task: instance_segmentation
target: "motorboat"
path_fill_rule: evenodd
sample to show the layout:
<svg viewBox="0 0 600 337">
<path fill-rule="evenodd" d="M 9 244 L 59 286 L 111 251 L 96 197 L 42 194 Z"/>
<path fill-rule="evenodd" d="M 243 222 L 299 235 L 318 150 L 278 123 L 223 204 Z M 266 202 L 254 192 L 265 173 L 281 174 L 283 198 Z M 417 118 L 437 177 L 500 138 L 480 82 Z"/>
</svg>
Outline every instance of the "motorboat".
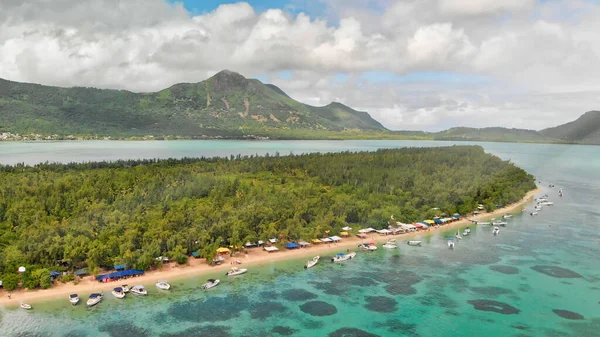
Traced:
<svg viewBox="0 0 600 337">
<path fill-rule="evenodd" d="M 21 302 L 20 305 L 21 308 L 27 310 L 31 310 L 32 308 L 32 306 L 28 304 Z"/>
<path fill-rule="evenodd" d="M 458 231 L 455 236 L 456 239 L 462 239 L 462 237 Z"/>
<path fill-rule="evenodd" d="M 320 256 L 315 256 L 314 258 L 307 262 L 304 266 L 305 269 L 310 268 L 314 266 L 319 262 Z"/>
<path fill-rule="evenodd" d="M 509 219 L 513 217 L 513 215 L 509 214 L 505 214 L 507 215 L 503 215 L 504 220 L 505 219 Z"/>
<path fill-rule="evenodd" d="M 465 230 L 462 234 L 462 236 L 468 236 L 469 234 L 470 233 Z"/>
<path fill-rule="evenodd" d="M 448 247 L 453 249 L 455 246 L 455 240 L 453 238 L 449 238 L 451 239 L 448 239 L 447 243 Z"/>
<path fill-rule="evenodd" d="M 90 307 L 97 305 L 103 298 L 103 295 L 99 293 L 92 293 L 86 303 L 87 306 Z"/>
<path fill-rule="evenodd" d="M 78 304 L 80 300 L 78 294 L 73 294 L 69 295 L 69 301 L 72 305 L 76 305 Z"/>
<path fill-rule="evenodd" d="M 352 252 L 347 254 L 341 253 L 337 254 L 336 256 L 332 258 L 332 262 L 341 262 L 352 259 L 356 256 L 356 252 Z"/>
<path fill-rule="evenodd" d="M 122 287 L 118 287 L 114 288 L 112 292 L 111 292 L 113 296 L 119 299 L 121 299 L 125 298 L 126 295 Z"/>
<path fill-rule="evenodd" d="M 247 269 L 244 268 L 240 269 L 236 267 L 232 267 L 231 270 L 226 273 L 226 276 L 234 276 L 243 274 L 247 272 Z"/>
<path fill-rule="evenodd" d="M 236 259 L 236 263 L 238 264 L 242 264 L 242 261 L 240 259 Z"/>
<path fill-rule="evenodd" d="M 530 213 L 531 216 L 535 216 L 538 215 L 538 212 L 534 212 Z"/>
<path fill-rule="evenodd" d="M 130 287 L 130 292 L 136 295 L 146 295 L 148 294 L 147 291 L 143 285 L 136 285 L 131 288 Z"/>
<path fill-rule="evenodd" d="M 398 248 L 397 244 L 395 239 L 391 239 L 387 241 L 382 247 L 388 249 L 393 249 Z"/>
<path fill-rule="evenodd" d="M 471 231 L 471 230 L 468 226 L 465 230 L 465 232 L 470 233 Z"/>
<path fill-rule="evenodd" d="M 156 286 L 158 289 L 165 290 L 170 290 L 171 286 L 167 281 L 163 280 L 159 280 L 156 284 Z"/>
<path fill-rule="evenodd" d="M 122 285 L 121 288 L 122 288 L 124 293 L 128 293 L 129 291 L 129 286 L 126 284 Z"/>
<path fill-rule="evenodd" d="M 475 224 L 480 225 L 490 225 L 493 223 L 489 222 L 478 222 Z"/>
<path fill-rule="evenodd" d="M 377 246 L 373 243 L 362 243 L 357 246 L 363 250 L 368 251 L 372 251 L 377 250 Z"/>
<path fill-rule="evenodd" d="M 555 205 L 554 204 L 554 202 L 548 201 L 543 201 L 545 202 L 541 202 L 540 205 L 549 206 Z"/>
<path fill-rule="evenodd" d="M 208 279 L 207 283 L 205 283 L 202 287 L 203 290 L 207 290 L 216 287 L 218 284 L 219 286 L 220 280 L 218 279 Z"/>
<path fill-rule="evenodd" d="M 499 227 L 494 227 L 493 232 L 494 235 L 498 235 L 500 231 Z"/>
<path fill-rule="evenodd" d="M 500 226 L 504 227 L 509 224 L 506 222 L 500 221 L 498 222 L 494 222 L 493 225 L 497 227 Z"/>
<path fill-rule="evenodd" d="M 422 241 L 411 240 L 406 243 L 410 246 L 421 246 L 422 242 Z"/>
</svg>

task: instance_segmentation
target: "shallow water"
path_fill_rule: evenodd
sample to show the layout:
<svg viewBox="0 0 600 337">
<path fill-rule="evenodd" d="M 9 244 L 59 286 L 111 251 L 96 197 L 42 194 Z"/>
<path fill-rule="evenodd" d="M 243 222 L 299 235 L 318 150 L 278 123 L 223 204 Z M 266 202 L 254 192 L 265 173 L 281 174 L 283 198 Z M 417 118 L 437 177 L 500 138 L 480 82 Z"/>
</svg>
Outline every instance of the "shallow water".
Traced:
<svg viewBox="0 0 600 337">
<path fill-rule="evenodd" d="M 453 234 L 440 232 L 424 240 L 423 247 L 410 247 L 401 243 L 399 249 L 392 251 L 381 249 L 373 253 L 359 253 L 356 259 L 340 264 L 323 262 L 309 270 L 302 269 L 303 259 L 252 268 L 248 274 L 232 279 L 219 275 L 222 285 L 205 293 L 199 289 L 206 276 L 173 282 L 174 290 L 163 293 L 149 286 L 150 295 L 142 299 L 131 296 L 120 302 L 107 293 L 104 301 L 95 308 L 72 307 L 65 300 L 37 304 L 32 312 L 2 309 L 1 313 L 0 336 L 333 336 L 597 336 L 600 329 L 600 243 L 599 223 L 600 187 L 600 147 L 526 144 L 482 143 L 487 151 L 514 162 L 540 179 L 542 187 L 554 182 L 556 189 L 545 188 L 555 205 L 543 209 L 537 217 L 521 214 L 516 215 L 498 236 L 493 236 L 489 226 L 472 227 L 472 233 L 458 242 L 454 250 L 447 249 L 445 237 Z M 356 142 L 323 142 L 338 151 L 340 144 L 351 144 L 348 149 L 407 146 L 405 142 Z M 414 146 L 444 145 L 444 142 L 409 142 Z M 257 141 L 237 146 L 256 150 Z M 565 197 L 557 197 L 557 188 L 564 187 Z M 302 152 L 315 145 L 303 145 Z M 148 144 L 169 144 L 173 142 L 153 142 Z M 281 152 L 297 151 L 296 147 Z"/>
</svg>

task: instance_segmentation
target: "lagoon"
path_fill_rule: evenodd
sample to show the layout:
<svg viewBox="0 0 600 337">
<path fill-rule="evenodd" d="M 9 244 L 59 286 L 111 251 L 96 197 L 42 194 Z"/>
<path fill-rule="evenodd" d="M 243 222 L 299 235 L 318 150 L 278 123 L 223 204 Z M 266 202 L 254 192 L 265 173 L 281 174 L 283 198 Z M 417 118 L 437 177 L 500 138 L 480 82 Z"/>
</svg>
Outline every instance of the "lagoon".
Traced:
<svg viewBox="0 0 600 337">
<path fill-rule="evenodd" d="M 423 247 L 410 247 L 405 244 L 395 251 L 360 252 L 356 259 L 343 264 L 322 263 L 306 271 L 302 267 L 305 260 L 268 264 L 236 279 L 224 280 L 223 284 L 209 292 L 199 291 L 205 277 L 172 282 L 174 289 L 166 294 L 153 289 L 147 298 L 128 297 L 125 301 L 118 301 L 108 294 L 103 302 L 95 308 L 71 307 L 66 299 L 37 304 L 32 312 L 15 309 L 0 309 L 0 336 L 365 336 L 596 336 L 600 328 L 600 260 L 595 258 L 600 252 L 600 147 L 570 145 L 497 143 L 468 143 L 482 145 L 486 151 L 513 162 L 534 175 L 555 205 L 542 210 L 537 217 L 517 214 L 499 236 L 493 236 L 489 226 L 472 227 L 472 234 L 459 242 L 454 250 L 448 250 L 445 239 L 450 233 L 437 233 L 430 237 L 423 237 Z M 67 142 L 0 143 L 0 160 L 1 164 L 111 160 L 121 159 L 244 155 L 274 153 L 287 154 L 320 151 L 358 151 L 394 147 L 463 145 L 463 142 L 405 141 L 179 141 L 157 142 L 82 141 Z M 561 199 L 556 192 L 563 187 L 565 194 Z"/>
</svg>

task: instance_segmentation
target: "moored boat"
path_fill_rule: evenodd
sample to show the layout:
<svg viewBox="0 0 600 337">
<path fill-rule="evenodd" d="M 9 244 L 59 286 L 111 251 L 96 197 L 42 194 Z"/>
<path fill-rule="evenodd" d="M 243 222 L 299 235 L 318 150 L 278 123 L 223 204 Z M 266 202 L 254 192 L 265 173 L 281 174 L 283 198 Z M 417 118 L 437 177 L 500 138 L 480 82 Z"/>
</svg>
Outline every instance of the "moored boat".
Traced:
<svg viewBox="0 0 600 337">
<path fill-rule="evenodd" d="M 32 306 L 28 304 L 21 302 L 20 305 L 21 308 L 27 310 L 31 310 L 32 308 Z"/>
<path fill-rule="evenodd" d="M 493 223 L 489 222 L 478 222 L 475 224 L 480 225 L 490 225 Z"/>
<path fill-rule="evenodd" d="M 92 293 L 86 303 L 87 306 L 89 307 L 97 305 L 103 298 L 103 295 L 99 293 Z"/>
<path fill-rule="evenodd" d="M 458 239 L 462 239 L 462 237 L 458 231 L 457 232 L 455 235 L 455 238 Z"/>
<path fill-rule="evenodd" d="M 148 294 L 147 291 L 143 285 L 136 285 L 131 288 L 130 287 L 130 292 L 136 295 L 146 295 Z"/>
<path fill-rule="evenodd" d="M 218 279 L 208 279 L 207 283 L 205 283 L 202 287 L 203 290 L 207 290 L 216 287 L 218 284 L 219 286 L 220 280 Z"/>
<path fill-rule="evenodd" d="M 125 298 L 126 295 L 122 287 L 118 287 L 114 288 L 112 292 L 111 292 L 113 296 L 119 299 L 121 299 Z"/>
<path fill-rule="evenodd" d="M 494 227 L 493 232 L 494 235 L 498 235 L 500 231 L 499 227 Z"/>
<path fill-rule="evenodd" d="M 388 249 L 393 249 L 398 248 L 397 244 L 395 239 L 391 239 L 387 241 L 382 247 Z"/>
<path fill-rule="evenodd" d="M 78 296 L 78 294 L 72 294 L 70 295 L 69 296 L 69 302 L 73 305 L 77 305 L 79 303 L 80 299 Z"/>
<path fill-rule="evenodd" d="M 455 240 L 453 238 L 449 238 L 447 241 L 447 244 L 449 248 L 454 248 L 455 246 Z"/>
<path fill-rule="evenodd" d="M 124 293 L 128 293 L 129 291 L 129 286 L 126 284 L 122 285 L 121 288 L 122 288 Z"/>
<path fill-rule="evenodd" d="M 498 222 L 493 222 L 492 225 L 497 227 L 500 226 L 504 227 L 509 224 L 506 222 L 500 221 Z"/>
<path fill-rule="evenodd" d="M 320 256 L 315 256 L 314 258 L 307 262 L 304 266 L 305 269 L 310 268 L 314 266 L 319 262 Z"/>
<path fill-rule="evenodd" d="M 468 236 L 469 235 L 469 231 L 468 233 L 465 229 L 465 231 L 463 231 L 462 236 Z"/>
<path fill-rule="evenodd" d="M 372 242 L 370 243 L 362 243 L 357 246 L 363 250 L 368 251 L 372 251 L 377 250 L 377 246 Z"/>
<path fill-rule="evenodd" d="M 247 272 L 247 269 L 244 268 L 240 269 L 236 267 L 232 267 L 231 270 L 226 273 L 227 276 L 234 276 L 243 274 Z"/>
<path fill-rule="evenodd" d="M 531 216 L 535 216 L 538 215 L 538 212 L 534 212 L 530 213 Z"/>
<path fill-rule="evenodd" d="M 356 256 L 356 252 L 352 252 L 347 254 L 341 253 L 337 254 L 336 256 L 332 258 L 332 262 L 341 262 L 346 261 L 352 259 Z"/>
<path fill-rule="evenodd" d="M 171 286 L 166 280 L 159 280 L 156 284 L 156 286 L 158 289 L 165 290 L 170 290 Z"/>
<path fill-rule="evenodd" d="M 421 246 L 422 242 L 423 241 L 411 240 L 406 243 L 410 246 Z"/>
<path fill-rule="evenodd" d="M 505 219 L 509 219 L 513 217 L 511 214 L 507 214 L 502 217 Z"/>
</svg>

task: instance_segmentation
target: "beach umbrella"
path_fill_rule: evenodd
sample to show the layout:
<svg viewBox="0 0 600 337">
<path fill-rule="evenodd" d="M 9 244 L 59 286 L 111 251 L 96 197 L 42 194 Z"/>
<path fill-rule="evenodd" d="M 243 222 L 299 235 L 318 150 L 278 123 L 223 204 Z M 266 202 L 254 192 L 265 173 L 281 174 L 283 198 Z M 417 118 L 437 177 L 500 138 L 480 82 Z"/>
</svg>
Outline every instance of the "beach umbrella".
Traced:
<svg viewBox="0 0 600 337">
<path fill-rule="evenodd" d="M 26 271 L 26 268 L 23 266 L 22 266 L 18 268 L 18 272 L 22 273 Z"/>
</svg>

